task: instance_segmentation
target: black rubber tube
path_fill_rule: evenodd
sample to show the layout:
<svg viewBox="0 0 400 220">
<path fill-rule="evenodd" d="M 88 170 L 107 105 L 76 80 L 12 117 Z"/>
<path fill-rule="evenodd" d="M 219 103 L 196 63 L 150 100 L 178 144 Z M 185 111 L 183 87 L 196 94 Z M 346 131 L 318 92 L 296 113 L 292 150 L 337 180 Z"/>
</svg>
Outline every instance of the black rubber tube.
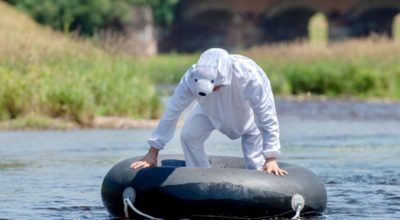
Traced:
<svg viewBox="0 0 400 220">
<path fill-rule="evenodd" d="M 289 175 L 282 177 L 254 170 L 244 169 L 243 159 L 235 157 L 223 157 L 215 156 L 210 158 L 212 168 L 187 168 L 181 155 L 160 155 L 158 167 L 133 170 L 129 168 L 130 163 L 141 158 L 130 158 L 115 165 L 106 175 L 103 182 L 101 192 L 103 203 L 110 214 L 115 217 L 124 217 L 124 210 L 122 198 L 122 194 L 125 188 L 132 187 L 136 193 L 135 207 L 142 212 L 155 217 L 170 219 L 203 217 L 254 218 L 279 216 L 280 217 L 291 217 L 295 214 L 291 206 L 292 195 L 299 194 L 305 198 L 305 204 L 301 215 L 320 215 L 325 210 L 327 202 L 327 196 L 325 188 L 317 176 L 310 171 L 302 167 L 286 163 L 279 163 L 280 167 L 288 171 Z M 130 210 L 129 216 L 138 216 Z"/>
</svg>

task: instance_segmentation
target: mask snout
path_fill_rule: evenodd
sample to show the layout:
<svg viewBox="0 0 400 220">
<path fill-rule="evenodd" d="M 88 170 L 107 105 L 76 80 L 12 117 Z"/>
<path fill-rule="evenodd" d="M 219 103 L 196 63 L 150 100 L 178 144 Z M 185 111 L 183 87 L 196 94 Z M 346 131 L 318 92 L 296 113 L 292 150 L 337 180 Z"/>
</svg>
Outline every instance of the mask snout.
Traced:
<svg viewBox="0 0 400 220">
<path fill-rule="evenodd" d="M 197 94 L 200 96 L 204 97 L 212 93 L 214 86 L 211 82 L 210 80 L 206 79 L 198 79 L 196 82 L 196 86 Z"/>
</svg>

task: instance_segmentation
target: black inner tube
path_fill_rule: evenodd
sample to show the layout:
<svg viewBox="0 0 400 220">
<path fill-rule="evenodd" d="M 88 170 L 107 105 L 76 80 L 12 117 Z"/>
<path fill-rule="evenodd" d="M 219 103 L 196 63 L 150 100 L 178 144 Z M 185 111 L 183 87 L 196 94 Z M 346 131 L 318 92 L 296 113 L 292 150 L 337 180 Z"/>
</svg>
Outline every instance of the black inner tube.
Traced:
<svg viewBox="0 0 400 220">
<path fill-rule="evenodd" d="M 137 209 L 151 216 L 170 219 L 185 218 L 203 218 L 258 219 L 276 217 L 292 217 L 295 213 L 290 205 L 293 194 L 301 194 L 305 200 L 302 216 L 318 216 L 325 210 L 327 199 L 325 188 L 317 176 L 310 171 L 302 167 L 286 163 L 279 163 L 280 167 L 288 171 L 289 175 L 282 177 L 260 171 L 244 169 L 243 158 L 214 156 L 210 158 L 211 168 L 186 168 L 182 155 L 161 155 L 159 159 L 158 167 L 133 170 L 129 168 L 130 163 L 140 158 L 130 158 L 115 165 L 108 173 L 104 179 L 102 187 L 102 198 L 105 206 L 111 215 L 118 217 L 123 217 L 122 191 L 129 186 L 136 190 L 136 200 L 134 204 Z M 130 216 L 137 216 L 137 214 L 130 211 Z"/>
</svg>

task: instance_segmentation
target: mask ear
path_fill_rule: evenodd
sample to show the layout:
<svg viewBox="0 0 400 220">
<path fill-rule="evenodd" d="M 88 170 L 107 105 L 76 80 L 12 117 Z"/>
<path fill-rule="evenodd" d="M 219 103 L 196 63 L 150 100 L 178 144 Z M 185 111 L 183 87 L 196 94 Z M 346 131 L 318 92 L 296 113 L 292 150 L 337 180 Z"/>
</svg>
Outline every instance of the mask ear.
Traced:
<svg viewBox="0 0 400 220">
<path fill-rule="evenodd" d="M 191 77 L 191 81 L 195 82 L 195 80 L 200 78 L 200 76 L 197 66 L 194 66 L 192 72 Z"/>
<path fill-rule="evenodd" d="M 196 66 L 194 63 L 190 68 L 189 73 L 190 71 L 190 76 L 189 74 L 190 78 L 190 79 L 194 79 L 195 78 L 196 70 Z"/>
</svg>

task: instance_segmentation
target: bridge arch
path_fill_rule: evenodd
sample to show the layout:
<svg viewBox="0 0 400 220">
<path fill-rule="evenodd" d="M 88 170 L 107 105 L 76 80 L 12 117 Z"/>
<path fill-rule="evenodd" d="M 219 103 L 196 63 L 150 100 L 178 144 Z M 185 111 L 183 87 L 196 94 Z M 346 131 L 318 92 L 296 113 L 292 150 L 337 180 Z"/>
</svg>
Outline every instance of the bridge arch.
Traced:
<svg viewBox="0 0 400 220">
<path fill-rule="evenodd" d="M 317 12 L 318 11 L 322 11 L 323 13 L 323 9 L 321 8 L 316 4 L 307 4 L 306 1 L 302 0 L 293 1 L 291 0 L 284 0 L 278 2 L 280 3 L 276 3 L 269 6 L 265 10 L 264 15 L 269 18 L 275 17 L 287 11 L 289 11 L 295 9 L 303 8 L 308 10 Z"/>
<path fill-rule="evenodd" d="M 236 15 L 233 11 L 226 7 L 223 7 L 219 5 L 215 5 L 215 7 L 200 8 L 199 10 L 193 11 L 183 19 L 182 26 L 185 31 L 183 34 L 183 39 L 181 47 L 183 51 L 193 52 L 197 50 L 203 50 L 212 47 L 220 47 L 229 49 L 234 46 L 235 42 L 232 42 L 231 38 L 232 32 L 232 26 L 235 22 Z"/>
<path fill-rule="evenodd" d="M 286 41 L 292 41 L 302 39 L 307 39 L 309 35 L 309 31 L 308 26 L 309 26 L 310 18 L 317 13 L 322 11 L 319 8 L 311 6 L 306 5 L 301 2 L 295 3 L 291 3 L 283 2 L 285 3 L 274 6 L 268 8 L 265 12 L 260 24 L 263 31 L 264 29 L 265 41 L 269 42 Z"/>
<path fill-rule="evenodd" d="M 202 4 L 198 3 L 194 6 L 186 8 L 184 9 L 187 9 L 182 12 L 182 20 L 192 21 L 200 15 L 205 13 L 209 11 L 217 11 L 234 13 L 232 9 L 222 1 L 207 1 L 207 4 Z"/>
<path fill-rule="evenodd" d="M 394 0 L 382 0 L 378 1 L 370 0 L 364 0 L 359 4 L 355 5 L 353 8 L 349 10 L 350 18 L 354 18 L 359 17 L 366 12 L 378 9 L 385 8 L 391 8 L 395 9 L 400 10 L 400 1 Z"/>
<path fill-rule="evenodd" d="M 312 17 L 318 13 L 324 14 L 325 20 L 327 37 L 329 41 L 341 40 L 351 37 L 361 37 L 366 36 L 373 32 L 394 37 L 394 18 L 399 15 L 400 7 L 400 0 L 282 0 L 186 0 L 181 2 L 178 8 L 177 18 L 171 31 L 166 34 L 176 46 L 177 50 L 190 52 L 204 49 L 210 47 L 223 47 L 227 49 L 244 48 L 263 43 L 286 41 L 292 41 L 300 39 L 310 39 L 310 32 L 308 28 Z M 162 41 L 167 45 L 174 45 L 166 41 Z"/>
<path fill-rule="evenodd" d="M 349 21 L 351 28 L 351 35 L 355 37 L 364 37 L 369 35 L 373 33 L 381 35 L 385 35 L 389 37 L 393 37 L 393 24 L 395 16 L 400 13 L 400 2 L 391 0 L 384 0 L 379 2 L 373 1 L 369 1 L 364 4 L 355 6 L 349 13 Z"/>
</svg>

